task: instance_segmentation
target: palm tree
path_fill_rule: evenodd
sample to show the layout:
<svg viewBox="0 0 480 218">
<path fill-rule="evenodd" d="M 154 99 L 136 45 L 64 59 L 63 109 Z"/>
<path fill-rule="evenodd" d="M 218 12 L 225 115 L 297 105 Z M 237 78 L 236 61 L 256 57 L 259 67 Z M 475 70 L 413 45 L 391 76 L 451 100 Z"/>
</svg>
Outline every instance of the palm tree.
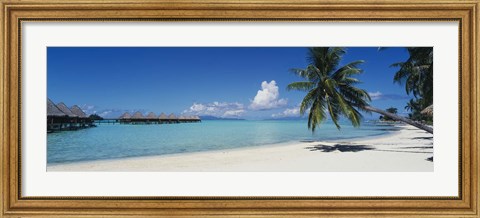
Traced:
<svg viewBox="0 0 480 218">
<path fill-rule="evenodd" d="M 390 113 L 397 114 L 398 110 L 397 108 L 391 107 L 389 108 L 387 108 L 386 111 Z"/>
<path fill-rule="evenodd" d="M 371 99 L 369 95 L 365 90 L 355 87 L 360 81 L 352 76 L 360 74 L 363 71 L 357 67 L 364 62 L 360 60 L 349 63 L 341 67 L 338 66 L 341 59 L 345 53 L 345 49 L 337 47 L 316 47 L 309 49 L 308 58 L 310 64 L 304 69 L 291 69 L 295 74 L 305 79 L 305 81 L 293 82 L 287 86 L 287 90 L 293 90 L 306 91 L 307 93 L 300 106 L 300 113 L 303 115 L 310 109 L 308 117 L 308 128 L 314 131 L 322 122 L 326 120 L 328 114 L 337 128 L 340 129 L 338 122 L 340 116 L 347 117 L 355 128 L 360 125 L 362 117 L 360 111 L 371 112 L 375 112 L 387 117 L 404 122 L 417 127 L 433 134 L 433 129 L 429 127 L 400 116 L 369 106 Z"/>
<path fill-rule="evenodd" d="M 405 107 L 405 108 L 407 111 L 411 111 L 411 113 L 409 113 L 409 118 L 413 120 L 433 121 L 433 117 L 428 115 L 423 114 L 420 112 L 424 109 L 425 109 L 424 103 L 424 99 L 410 99 L 410 100 Z"/>
<path fill-rule="evenodd" d="M 407 50 L 409 54 L 409 58 L 405 61 L 392 64 L 391 67 L 398 67 L 399 69 L 395 74 L 394 79 L 394 83 L 405 84 L 405 89 L 407 94 L 413 93 L 414 97 L 418 99 L 422 99 L 421 104 L 422 109 L 432 104 L 433 104 L 433 47 L 408 47 Z"/>
<path fill-rule="evenodd" d="M 404 109 L 408 111 L 413 111 L 411 112 L 418 110 L 418 106 L 419 107 L 417 102 L 412 99 L 410 99 L 410 100 L 404 108 Z"/>
<path fill-rule="evenodd" d="M 389 109 L 388 107 L 385 111 L 389 113 L 396 114 L 397 114 L 398 110 L 397 108 L 391 107 Z M 395 120 L 387 116 L 383 117 L 382 116 L 382 119 L 379 120 L 389 121 L 393 121 Z"/>
</svg>

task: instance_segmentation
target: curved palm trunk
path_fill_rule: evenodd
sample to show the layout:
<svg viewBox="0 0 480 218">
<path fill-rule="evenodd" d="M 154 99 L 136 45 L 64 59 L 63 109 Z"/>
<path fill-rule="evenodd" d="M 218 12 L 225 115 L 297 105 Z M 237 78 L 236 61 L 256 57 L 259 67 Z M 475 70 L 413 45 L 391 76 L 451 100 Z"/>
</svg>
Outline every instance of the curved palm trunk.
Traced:
<svg viewBox="0 0 480 218">
<path fill-rule="evenodd" d="M 433 128 L 430 127 L 406 118 L 404 117 L 399 116 L 395 114 L 387 112 L 383 110 L 369 106 L 364 106 L 363 109 L 373 112 L 375 112 L 391 118 L 395 120 L 403 122 L 416 127 L 432 134 L 433 134 Z"/>
</svg>

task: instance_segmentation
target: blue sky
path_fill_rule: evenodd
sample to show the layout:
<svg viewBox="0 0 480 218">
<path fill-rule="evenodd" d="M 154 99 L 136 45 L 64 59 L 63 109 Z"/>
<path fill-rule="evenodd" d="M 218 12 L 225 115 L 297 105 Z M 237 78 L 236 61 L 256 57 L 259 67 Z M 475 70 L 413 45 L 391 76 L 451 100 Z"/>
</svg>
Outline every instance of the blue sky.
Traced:
<svg viewBox="0 0 480 218">
<path fill-rule="evenodd" d="M 292 68 L 303 68 L 307 66 L 307 48 L 298 47 L 126 47 L 48 47 L 47 52 L 47 96 L 56 103 L 63 102 L 69 106 L 76 104 L 83 108 L 87 113 L 96 113 L 106 117 L 116 117 L 125 112 L 134 112 L 138 110 L 146 113 L 151 111 L 157 114 L 161 112 L 190 115 L 209 115 L 221 117 L 236 117 L 248 119 L 258 119 L 277 118 L 298 116 L 298 105 L 306 93 L 295 91 L 287 91 L 286 87 L 289 83 L 303 80 L 288 71 Z M 408 59 L 408 52 L 403 48 L 391 48 L 379 51 L 377 47 L 349 47 L 341 64 L 345 64 L 354 60 L 362 60 L 366 62 L 360 66 L 365 72 L 358 77 L 363 83 L 358 86 L 367 90 L 373 98 L 371 105 L 383 109 L 393 106 L 402 114 L 406 103 L 411 97 L 406 94 L 403 86 L 393 83 L 393 76 L 396 69 L 389 66 L 393 63 Z M 366 119 L 378 118 L 378 114 L 366 115 Z"/>
</svg>

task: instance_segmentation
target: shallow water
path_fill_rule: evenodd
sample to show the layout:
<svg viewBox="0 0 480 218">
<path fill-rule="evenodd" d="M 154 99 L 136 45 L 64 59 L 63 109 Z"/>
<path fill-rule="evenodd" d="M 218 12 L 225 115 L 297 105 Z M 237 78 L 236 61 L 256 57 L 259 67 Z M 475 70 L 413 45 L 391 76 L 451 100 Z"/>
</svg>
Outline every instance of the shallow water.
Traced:
<svg viewBox="0 0 480 218">
<path fill-rule="evenodd" d="M 307 128 L 306 120 L 282 121 L 225 121 L 221 120 L 211 121 L 207 120 L 200 123 L 192 123 L 153 125 L 140 125 L 98 124 L 98 127 L 73 131 L 67 131 L 47 134 L 47 160 L 48 164 L 62 163 L 130 157 L 172 154 L 191 152 L 256 146 L 294 141 L 310 141 L 340 139 L 380 135 L 396 129 L 392 126 L 384 125 L 378 126 L 373 124 L 365 123 L 359 128 L 354 128 L 347 123 L 343 125 L 341 131 L 337 130 L 333 124 L 327 122 L 317 129 L 313 135 Z"/>
</svg>

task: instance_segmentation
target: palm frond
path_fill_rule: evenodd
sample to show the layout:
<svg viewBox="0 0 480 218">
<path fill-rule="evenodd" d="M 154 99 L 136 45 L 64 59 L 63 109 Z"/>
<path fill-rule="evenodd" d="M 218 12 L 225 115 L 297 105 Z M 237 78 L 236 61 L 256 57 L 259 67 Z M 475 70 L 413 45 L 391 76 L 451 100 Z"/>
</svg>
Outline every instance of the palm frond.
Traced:
<svg viewBox="0 0 480 218">
<path fill-rule="evenodd" d="M 317 98 L 313 103 L 309 115 L 308 124 L 308 128 L 312 130 L 312 132 L 314 132 L 317 126 L 320 125 L 321 122 L 325 120 L 326 117 L 325 112 L 325 108 L 321 101 L 320 102 Z"/>
<path fill-rule="evenodd" d="M 340 129 L 339 119 L 342 115 L 351 121 L 353 126 L 358 127 L 361 122 L 362 116 L 359 111 L 362 107 L 367 106 L 371 98 L 365 90 L 357 88 L 353 85 L 360 83 L 358 79 L 353 77 L 363 72 L 358 66 L 364 62 L 360 60 L 351 62 L 341 67 L 338 66 L 343 56 L 346 52 L 344 48 L 334 47 L 317 47 L 309 49 L 308 57 L 309 65 L 304 69 L 291 69 L 295 74 L 305 79 L 307 81 L 293 82 L 287 86 L 287 90 L 296 90 L 308 92 L 300 104 L 300 112 L 303 116 L 307 110 L 310 109 L 308 116 L 308 128 L 314 131 L 326 118 L 327 114 L 331 117 L 332 121 L 337 128 Z"/>
<path fill-rule="evenodd" d="M 304 91 L 309 91 L 315 87 L 315 84 L 313 82 L 305 81 L 300 81 L 298 82 L 294 82 L 287 85 L 287 90 L 289 91 L 293 90 Z"/>
<path fill-rule="evenodd" d="M 433 47 L 408 47 L 407 49 L 409 56 L 406 61 L 392 64 L 391 67 L 399 68 L 398 69 L 394 76 L 394 82 L 405 86 L 405 90 L 407 94 L 413 94 L 415 98 L 425 98 L 426 101 L 431 104 L 433 103 Z"/>
<path fill-rule="evenodd" d="M 327 97 L 326 100 L 326 104 L 328 108 L 328 111 L 332 120 L 336 127 L 336 128 L 340 130 L 341 128 L 339 124 L 338 125 L 339 113 L 338 106 L 333 98 L 332 100 L 331 97 Z"/>
<path fill-rule="evenodd" d="M 354 74 L 358 74 L 362 72 L 362 70 L 358 68 L 358 64 L 359 65 L 365 62 L 362 60 L 359 60 L 351 62 L 335 71 L 335 72 L 332 77 L 336 79 L 339 79 L 345 76 L 349 76 Z"/>
<path fill-rule="evenodd" d="M 307 94 L 302 101 L 300 107 L 300 111 L 301 115 L 304 115 L 306 111 L 310 108 L 315 100 L 315 99 L 319 97 L 317 89 L 314 89 L 307 93 Z M 320 98 L 322 98 L 321 95 Z"/>
</svg>

